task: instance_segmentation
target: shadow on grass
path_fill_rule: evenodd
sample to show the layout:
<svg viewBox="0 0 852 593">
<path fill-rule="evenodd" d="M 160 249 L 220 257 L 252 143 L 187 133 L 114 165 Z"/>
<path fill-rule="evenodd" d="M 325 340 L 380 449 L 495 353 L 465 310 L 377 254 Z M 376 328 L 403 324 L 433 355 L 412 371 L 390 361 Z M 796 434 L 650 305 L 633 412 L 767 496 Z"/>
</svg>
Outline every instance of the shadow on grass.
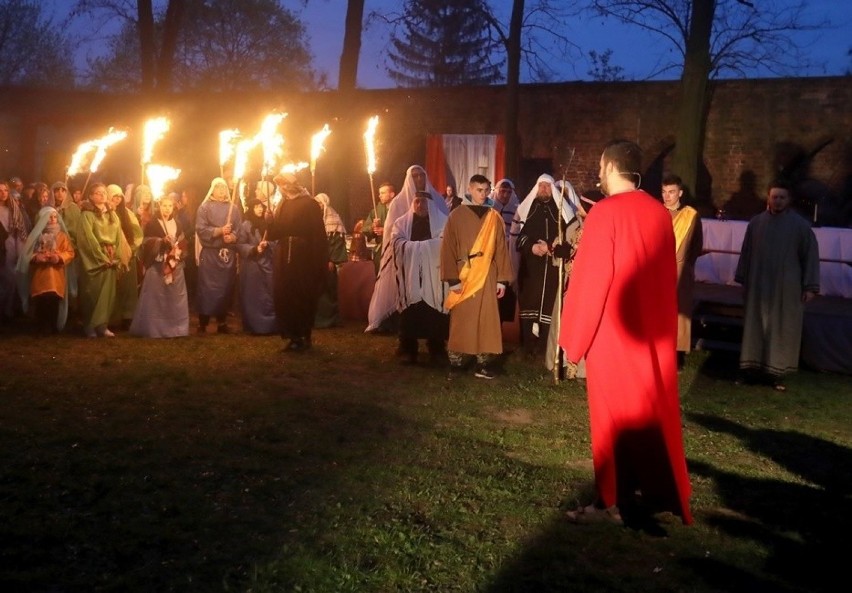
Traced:
<svg viewBox="0 0 852 593">
<path fill-rule="evenodd" d="M 753 429 L 720 417 L 703 414 L 689 414 L 689 419 L 714 432 L 723 432 L 736 437 L 752 451 L 772 461 L 798 477 L 799 483 L 745 476 L 727 471 L 722 471 L 706 463 L 691 462 L 689 466 L 691 473 L 711 478 L 730 513 L 709 513 L 706 520 L 711 525 L 739 538 L 747 538 L 759 543 L 770 551 L 765 569 L 785 582 L 809 591 L 833 591 L 845 572 L 848 553 L 841 553 L 845 546 L 837 546 L 838 537 L 843 538 L 851 529 L 849 506 L 852 489 L 852 449 L 799 432 L 764 429 Z"/>
<path fill-rule="evenodd" d="M 396 442 L 416 443 L 417 428 L 385 406 L 300 393 L 292 383 L 239 388 L 161 399 L 151 395 L 121 404 L 104 398 L 67 393 L 39 394 L 18 427 L 0 420 L 0 515 L 0 583 L 5 591 L 193 591 L 242 590 L 255 567 L 276 559 L 288 541 L 305 540 L 322 557 L 323 528 L 332 528 L 335 505 L 351 491 L 368 487 L 359 473 L 363 459 L 380 459 Z M 168 371 L 159 378 L 164 391 L 171 389 Z M 308 523 L 315 532 L 299 534 L 298 527 Z M 279 575 L 283 582 L 299 580 L 286 575 Z"/>
</svg>

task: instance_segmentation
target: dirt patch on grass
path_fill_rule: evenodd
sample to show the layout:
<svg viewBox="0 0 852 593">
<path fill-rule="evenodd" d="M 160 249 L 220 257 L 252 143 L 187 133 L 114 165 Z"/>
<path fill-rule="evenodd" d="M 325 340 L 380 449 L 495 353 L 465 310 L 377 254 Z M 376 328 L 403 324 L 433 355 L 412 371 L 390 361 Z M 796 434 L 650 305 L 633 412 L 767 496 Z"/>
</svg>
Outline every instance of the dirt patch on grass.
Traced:
<svg viewBox="0 0 852 593">
<path fill-rule="evenodd" d="M 529 425 L 533 423 L 533 413 L 526 409 L 520 408 L 519 409 L 507 410 L 495 412 L 495 416 L 499 421 L 515 425 Z"/>
</svg>

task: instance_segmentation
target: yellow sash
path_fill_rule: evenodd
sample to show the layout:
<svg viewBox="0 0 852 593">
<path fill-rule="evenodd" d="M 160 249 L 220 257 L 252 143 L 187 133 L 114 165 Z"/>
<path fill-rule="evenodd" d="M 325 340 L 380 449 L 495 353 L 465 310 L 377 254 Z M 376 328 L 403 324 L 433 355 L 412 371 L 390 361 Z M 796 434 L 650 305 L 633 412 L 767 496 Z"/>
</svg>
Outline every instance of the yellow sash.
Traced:
<svg viewBox="0 0 852 593">
<path fill-rule="evenodd" d="M 471 297 L 484 286 L 494 255 L 498 231 L 504 223 L 502 217 L 493 210 L 489 210 L 485 216 L 485 220 L 467 257 L 465 263 L 460 272 L 459 277 L 462 287 L 460 292 L 450 291 L 445 300 L 445 307 L 449 310 L 464 300 Z"/>
<path fill-rule="evenodd" d="M 692 226 L 694 220 L 698 213 L 696 210 L 690 207 L 683 207 L 673 217 L 673 225 L 676 242 L 676 252 L 679 250 L 688 233 Z"/>
</svg>

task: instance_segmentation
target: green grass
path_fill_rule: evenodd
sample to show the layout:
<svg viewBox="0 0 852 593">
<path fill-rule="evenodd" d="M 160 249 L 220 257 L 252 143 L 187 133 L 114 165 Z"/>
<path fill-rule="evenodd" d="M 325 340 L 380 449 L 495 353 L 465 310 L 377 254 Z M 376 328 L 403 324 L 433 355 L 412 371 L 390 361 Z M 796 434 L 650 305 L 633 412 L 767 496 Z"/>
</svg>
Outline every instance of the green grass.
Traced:
<svg viewBox="0 0 852 593">
<path fill-rule="evenodd" d="M 504 376 L 489 382 L 467 377 L 448 383 L 442 370 L 399 366 L 393 359 L 394 338 L 363 335 L 360 325 L 315 332 L 315 349 L 303 355 L 282 353 L 280 338 L 235 335 L 167 340 L 4 337 L 0 371 L 0 581 L 5 591 L 302 591 L 307 592 L 546 591 L 830 591 L 844 566 L 837 542 L 849 528 L 852 389 L 851 377 L 801 372 L 789 380 L 787 393 L 731 383 L 735 360 L 694 352 L 681 378 L 685 444 L 693 489 L 694 526 L 685 527 L 668 515 L 646 529 L 567 524 L 561 514 L 593 496 L 586 393 L 575 381 L 553 386 L 548 374 L 510 355 Z"/>
</svg>

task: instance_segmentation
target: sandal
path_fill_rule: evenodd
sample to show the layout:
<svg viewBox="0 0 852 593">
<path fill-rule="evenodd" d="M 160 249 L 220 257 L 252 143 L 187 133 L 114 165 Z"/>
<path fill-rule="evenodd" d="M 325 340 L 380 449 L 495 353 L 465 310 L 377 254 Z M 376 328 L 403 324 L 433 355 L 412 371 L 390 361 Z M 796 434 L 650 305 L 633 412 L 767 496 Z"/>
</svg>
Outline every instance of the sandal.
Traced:
<svg viewBox="0 0 852 593">
<path fill-rule="evenodd" d="M 783 383 L 779 383 L 777 382 L 773 384 L 773 388 L 775 391 L 782 392 L 786 392 L 787 388 L 786 387 Z"/>
<path fill-rule="evenodd" d="M 624 522 L 617 506 L 613 506 L 608 508 L 599 508 L 592 504 L 584 507 L 582 506 L 573 511 L 566 511 L 565 516 L 569 521 L 579 524 L 604 523 L 610 523 L 623 526 Z"/>
</svg>

